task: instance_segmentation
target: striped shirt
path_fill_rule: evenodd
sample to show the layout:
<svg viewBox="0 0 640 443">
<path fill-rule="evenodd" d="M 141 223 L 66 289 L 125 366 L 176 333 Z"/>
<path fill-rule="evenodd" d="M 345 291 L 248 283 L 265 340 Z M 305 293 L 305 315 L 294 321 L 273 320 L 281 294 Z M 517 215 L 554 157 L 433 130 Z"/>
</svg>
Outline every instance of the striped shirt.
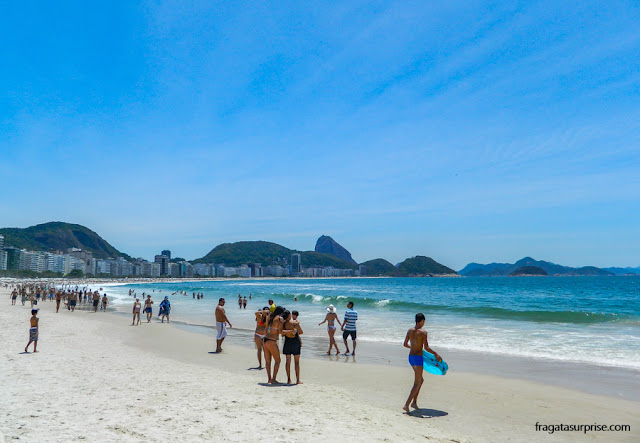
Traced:
<svg viewBox="0 0 640 443">
<path fill-rule="evenodd" d="M 356 322 L 358 318 L 357 311 L 355 311 L 352 307 L 351 309 L 347 309 L 345 312 L 344 321 L 344 330 L 347 331 L 356 331 Z"/>
</svg>

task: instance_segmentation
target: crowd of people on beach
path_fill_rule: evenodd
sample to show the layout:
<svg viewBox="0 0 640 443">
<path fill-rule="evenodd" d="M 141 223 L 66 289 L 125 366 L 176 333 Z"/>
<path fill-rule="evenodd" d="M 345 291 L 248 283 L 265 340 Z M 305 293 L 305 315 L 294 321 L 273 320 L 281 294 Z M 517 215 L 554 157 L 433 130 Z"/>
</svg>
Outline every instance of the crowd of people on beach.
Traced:
<svg viewBox="0 0 640 443">
<path fill-rule="evenodd" d="M 302 384 L 300 372 L 300 357 L 303 341 L 301 336 L 304 334 L 297 310 L 289 310 L 282 306 L 277 306 L 271 298 L 267 305 L 255 312 L 255 323 L 254 340 L 257 351 L 258 369 L 266 369 L 268 384 L 281 384 L 277 380 L 281 362 L 279 343 L 283 337 L 282 353 L 285 357 L 285 368 L 287 376 L 287 384 L 292 384 L 291 365 L 293 360 L 296 384 Z M 106 292 L 101 296 L 98 290 L 93 291 L 87 287 L 38 283 L 3 284 L 10 290 L 11 305 L 16 305 L 18 297 L 24 306 L 28 300 L 31 306 L 29 341 L 25 349 L 25 353 L 33 342 L 36 353 L 39 332 L 38 303 L 55 300 L 57 314 L 62 303 L 71 313 L 80 305 L 92 304 L 89 308 L 95 312 L 99 309 L 105 313 L 109 302 Z M 425 321 L 424 315 L 420 312 L 416 317 L 416 325 L 407 332 L 404 343 L 405 348 L 410 348 L 409 363 L 414 372 L 414 382 L 408 399 L 403 409 L 409 413 L 409 407 L 417 408 L 417 398 L 423 383 L 423 350 L 432 353 L 438 361 L 442 361 L 440 355 L 429 347 L 426 332 L 423 328 Z M 346 349 L 345 355 L 356 355 L 358 313 L 354 308 L 354 303 L 349 300 L 342 322 L 339 317 L 335 306 L 329 304 L 324 320 L 317 325 L 327 324 L 327 332 L 329 340 L 328 356 L 335 347 L 336 356 L 341 353 L 335 338 L 336 322 L 341 328 L 343 341 Z M 226 300 L 221 297 L 215 310 L 216 328 L 216 353 L 222 353 L 222 344 L 227 335 L 227 326 L 232 327 L 224 308 Z M 132 325 L 141 325 L 140 312 L 146 313 L 147 324 L 151 322 L 154 302 L 150 294 L 142 293 L 143 304 L 137 296 L 134 290 L 129 290 L 129 296 L 134 297 Z M 168 295 L 159 304 L 158 316 L 163 324 L 165 319 L 169 322 L 171 307 Z M 248 299 L 238 294 L 239 309 L 246 309 Z M 193 298 L 199 300 L 204 298 L 204 293 L 193 293 Z M 186 291 L 176 291 L 172 295 L 178 293 L 187 296 Z M 352 350 L 349 349 L 348 338 L 352 340 Z M 249 300 L 253 299 L 250 293 Z"/>
</svg>

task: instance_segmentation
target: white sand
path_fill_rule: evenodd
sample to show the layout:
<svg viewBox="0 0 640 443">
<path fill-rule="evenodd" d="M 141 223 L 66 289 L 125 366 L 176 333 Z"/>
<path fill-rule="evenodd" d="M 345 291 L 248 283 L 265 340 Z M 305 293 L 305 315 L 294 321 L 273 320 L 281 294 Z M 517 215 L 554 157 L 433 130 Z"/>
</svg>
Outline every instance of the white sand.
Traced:
<svg viewBox="0 0 640 443">
<path fill-rule="evenodd" d="M 256 366 L 255 352 L 241 347 L 226 346 L 224 355 L 209 354 L 216 347 L 214 338 L 154 322 L 132 327 L 127 316 L 81 310 L 72 313 L 63 308 L 56 314 L 55 303 L 41 302 L 39 354 L 22 354 L 28 338 L 29 306 L 10 306 L 6 289 L 0 292 L 0 325 L 2 329 L 0 404 L 0 441 L 70 441 L 314 441 L 322 439 L 342 441 L 547 441 L 570 440 L 637 441 L 640 435 L 640 403 L 605 397 L 529 382 L 453 372 L 444 377 L 427 376 L 419 402 L 424 409 L 413 417 L 401 412 L 413 378 L 410 369 L 307 359 L 302 360 L 303 386 L 265 386 L 265 371 L 247 370 Z M 551 435 L 535 431 L 535 422 L 550 424 L 631 424 L 631 432 L 564 432 Z M 278 380 L 285 381 L 284 360 Z"/>
</svg>

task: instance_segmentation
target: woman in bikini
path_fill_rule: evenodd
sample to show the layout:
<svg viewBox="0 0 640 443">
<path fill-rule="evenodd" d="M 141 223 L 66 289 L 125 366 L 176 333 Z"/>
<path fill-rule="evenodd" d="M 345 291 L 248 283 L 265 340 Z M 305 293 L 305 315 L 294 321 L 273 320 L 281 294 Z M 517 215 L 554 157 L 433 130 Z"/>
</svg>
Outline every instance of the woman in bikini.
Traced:
<svg viewBox="0 0 640 443">
<path fill-rule="evenodd" d="M 326 308 L 327 312 L 325 319 L 318 325 L 323 325 L 326 321 L 328 325 L 327 328 L 330 344 L 327 354 L 330 355 L 332 347 L 336 346 L 335 347 L 336 351 L 336 355 L 340 354 L 337 344 L 334 338 L 336 327 L 333 321 L 337 321 L 342 327 L 342 324 L 339 319 L 336 312 L 336 308 L 331 304 Z"/>
<path fill-rule="evenodd" d="M 265 336 L 263 340 L 263 346 L 265 357 L 266 366 L 269 384 L 276 384 L 278 383 L 276 379 L 280 364 L 281 359 L 278 344 L 278 340 L 282 327 L 282 323 L 283 321 L 281 315 L 284 311 L 284 307 L 278 306 L 274 311 L 270 313 L 267 320 Z M 271 362 L 272 358 L 275 362 L 273 368 L 273 376 L 271 369 Z"/>
<path fill-rule="evenodd" d="M 256 345 L 257 351 L 257 357 L 259 364 L 259 369 L 263 369 L 262 364 L 262 355 L 264 351 L 263 346 L 263 341 L 265 334 L 267 317 L 269 312 L 269 308 L 265 307 L 255 313 L 256 319 L 256 326 L 255 330 L 254 339 Z M 266 360 L 266 354 L 265 357 Z"/>
<path fill-rule="evenodd" d="M 296 384 L 303 384 L 300 380 L 300 366 L 299 362 L 302 342 L 300 336 L 303 332 L 297 319 L 298 315 L 298 311 L 293 310 L 290 318 L 287 310 L 283 314 L 283 329 L 281 332 L 284 336 L 283 354 L 285 355 L 286 361 L 285 366 L 288 380 L 287 383 L 291 385 L 291 357 L 293 354 L 295 368 L 296 380 Z"/>
<path fill-rule="evenodd" d="M 136 299 L 133 306 L 133 320 L 132 325 L 136 325 L 136 317 L 138 326 L 140 323 L 140 318 L 141 304 L 137 298 Z"/>
</svg>

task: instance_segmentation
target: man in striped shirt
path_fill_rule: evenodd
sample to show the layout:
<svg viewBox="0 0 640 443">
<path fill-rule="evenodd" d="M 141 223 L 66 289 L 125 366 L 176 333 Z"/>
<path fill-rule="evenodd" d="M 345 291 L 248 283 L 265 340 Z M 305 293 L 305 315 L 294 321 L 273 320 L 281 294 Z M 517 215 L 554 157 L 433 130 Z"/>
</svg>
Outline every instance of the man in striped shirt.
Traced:
<svg viewBox="0 0 640 443">
<path fill-rule="evenodd" d="M 343 338 L 346 349 L 345 355 L 355 355 L 356 347 L 356 330 L 357 312 L 353 309 L 354 305 L 353 301 L 349 301 L 347 305 L 347 309 L 345 312 L 344 321 L 342 327 L 343 334 Z M 347 342 L 347 338 L 351 335 L 353 346 L 353 353 L 350 353 L 349 348 Z"/>
</svg>

